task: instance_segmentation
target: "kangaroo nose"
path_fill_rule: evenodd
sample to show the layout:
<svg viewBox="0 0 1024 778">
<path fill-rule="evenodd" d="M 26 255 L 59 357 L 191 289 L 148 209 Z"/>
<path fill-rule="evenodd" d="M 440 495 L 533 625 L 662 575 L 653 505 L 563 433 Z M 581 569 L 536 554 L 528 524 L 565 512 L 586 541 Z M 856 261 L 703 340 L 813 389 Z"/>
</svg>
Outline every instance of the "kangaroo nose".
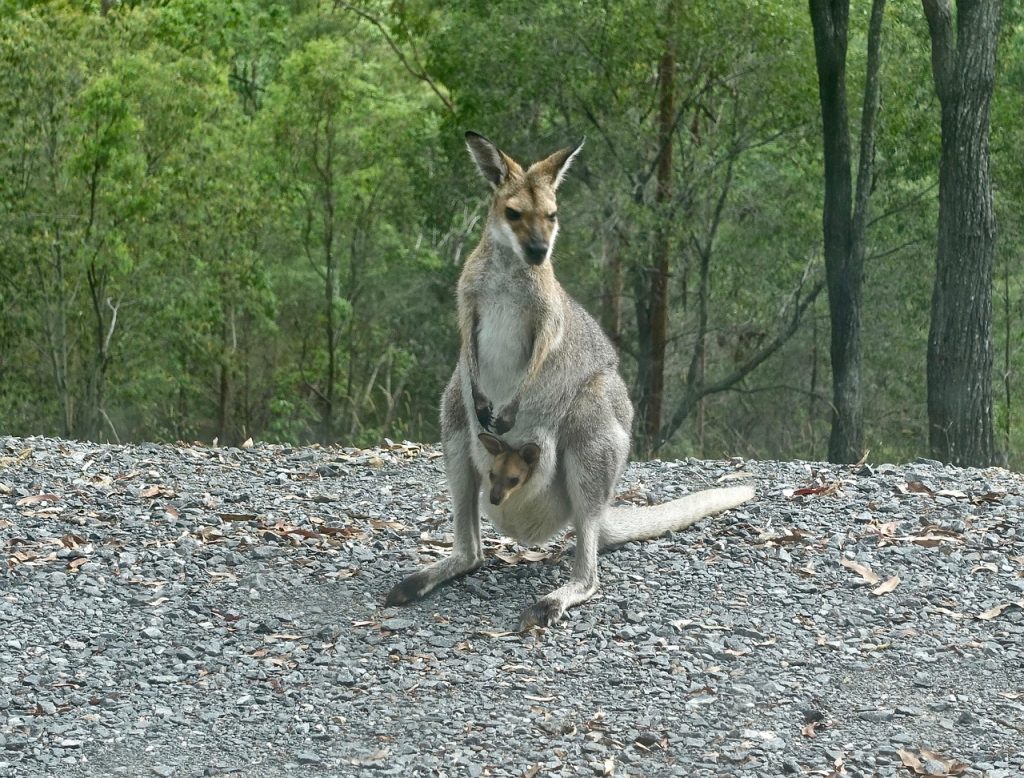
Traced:
<svg viewBox="0 0 1024 778">
<path fill-rule="evenodd" d="M 548 251 L 548 246 L 545 242 L 539 241 L 530 241 L 525 247 L 526 260 L 532 264 L 539 264 L 543 262 L 547 255 Z"/>
<path fill-rule="evenodd" d="M 492 491 L 490 495 L 490 500 L 491 504 L 496 506 L 501 503 L 501 494 L 496 491 Z"/>
</svg>

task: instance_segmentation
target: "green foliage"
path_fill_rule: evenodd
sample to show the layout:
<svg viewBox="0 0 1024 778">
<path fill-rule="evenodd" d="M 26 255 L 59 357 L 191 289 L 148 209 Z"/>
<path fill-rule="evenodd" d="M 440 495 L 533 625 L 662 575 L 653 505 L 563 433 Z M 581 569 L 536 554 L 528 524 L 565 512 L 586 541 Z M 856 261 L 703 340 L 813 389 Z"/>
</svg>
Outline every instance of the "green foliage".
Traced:
<svg viewBox="0 0 1024 778">
<path fill-rule="evenodd" d="M 636 380 L 641 341 L 642 283 L 659 233 L 667 236 L 672 255 L 667 411 L 683 406 L 699 333 L 702 256 L 708 258 L 705 378 L 712 382 L 741 365 L 776 335 L 793 305 L 821 276 L 821 155 L 812 39 L 806 5 L 769 0 L 726 0 L 713 6 L 676 2 L 546 2 L 513 12 L 476 0 L 336 3 L 207 0 L 167 3 L 69 4 L 0 2 L 0 381 L 0 430 L 116 438 L 322 441 L 361 445 L 391 438 L 437 439 L 437 399 L 455 360 L 454 290 L 460 264 L 477 240 L 487 191 L 464 154 L 462 131 L 478 129 L 527 162 L 585 135 L 588 143 L 563 188 L 557 270 L 571 292 L 618 334 L 626 376 Z M 882 93 L 865 286 L 865 415 L 872 458 L 908 458 L 925 452 L 924 358 L 934 254 L 939 126 L 921 7 L 890 2 L 884 31 Z M 818 458 L 825 454 L 829 420 L 828 315 L 822 294 L 784 347 L 728 391 L 706 396 L 661 453 Z M 993 115 L 993 167 L 1000 232 L 997 266 L 997 415 L 1002 444 L 1018 467 L 1024 432 L 1018 398 L 1024 358 L 1019 332 L 1024 315 L 1024 169 L 1021 162 L 1024 16 L 1008 7 Z M 667 50 L 675 56 L 676 117 L 670 203 L 656 203 L 658 62 Z M 851 120 L 857 125 L 868 7 L 852 8 L 849 63 Z"/>
</svg>

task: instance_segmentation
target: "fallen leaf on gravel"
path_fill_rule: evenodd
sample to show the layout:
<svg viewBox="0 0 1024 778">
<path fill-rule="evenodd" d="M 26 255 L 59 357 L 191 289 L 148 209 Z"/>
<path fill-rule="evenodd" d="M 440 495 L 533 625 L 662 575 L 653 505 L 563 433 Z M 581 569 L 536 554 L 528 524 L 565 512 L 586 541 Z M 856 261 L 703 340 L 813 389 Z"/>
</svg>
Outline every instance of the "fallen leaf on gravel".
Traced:
<svg viewBox="0 0 1024 778">
<path fill-rule="evenodd" d="M 0 457 L 0 469 L 27 459 L 31 455 L 32 451 L 30 448 L 25 448 L 16 456 L 8 456 Z"/>
<path fill-rule="evenodd" d="M 895 575 L 874 589 L 870 592 L 875 595 L 883 595 L 892 592 L 901 582 L 899 575 Z"/>
<path fill-rule="evenodd" d="M 818 721 L 812 721 L 805 725 L 802 729 L 802 736 L 809 738 L 814 738 L 816 735 L 816 729 L 820 722 Z"/>
<path fill-rule="evenodd" d="M 88 541 L 84 538 L 78 535 L 71 534 L 63 535 L 60 541 L 61 545 L 66 548 L 71 549 L 79 548 L 88 544 Z"/>
<path fill-rule="evenodd" d="M 514 565 L 524 561 L 531 562 L 539 561 L 550 558 L 552 554 L 551 552 L 526 549 L 518 552 L 502 551 L 495 551 L 493 555 L 510 565 Z"/>
<path fill-rule="evenodd" d="M 921 762 L 916 755 L 911 752 L 902 749 L 898 749 L 897 752 L 900 757 L 904 767 L 906 767 L 918 774 L 922 774 L 923 770 Z"/>
<path fill-rule="evenodd" d="M 231 522 L 237 522 L 252 521 L 258 518 L 255 514 L 251 514 L 218 513 L 216 515 L 224 521 Z"/>
<path fill-rule="evenodd" d="M 530 767 L 522 774 L 522 778 L 535 778 L 539 773 L 541 768 L 539 764 L 535 763 Z"/>
<path fill-rule="evenodd" d="M 524 699 L 536 702 L 549 702 L 555 700 L 556 696 L 552 695 L 548 696 L 540 696 L 530 695 L 526 694 L 528 695 L 524 695 Z"/>
<path fill-rule="evenodd" d="M 1024 692 L 997 692 L 998 696 L 1008 699 L 1013 700 L 1024 699 Z"/>
<path fill-rule="evenodd" d="M 842 559 L 840 565 L 857 573 L 866 581 L 870 584 L 877 584 L 881 579 L 868 567 L 852 560 Z"/>
<path fill-rule="evenodd" d="M 804 487 L 793 490 L 787 495 L 788 497 L 809 496 L 827 496 L 837 494 L 842 488 L 842 481 L 835 481 L 835 482 L 808 487 Z"/>
<path fill-rule="evenodd" d="M 254 445 L 253 439 L 249 436 L 241 445 L 241 449 L 251 449 Z"/>
<path fill-rule="evenodd" d="M 370 523 L 373 528 L 378 530 L 389 529 L 399 531 L 403 531 L 407 529 L 407 525 L 399 521 L 393 520 L 385 520 L 373 519 Z"/>
<path fill-rule="evenodd" d="M 72 570 L 76 570 L 81 566 L 89 561 L 88 557 L 80 557 L 69 561 L 67 567 Z"/>
<path fill-rule="evenodd" d="M 978 619 L 987 620 L 991 620 L 996 618 L 1003 614 L 1008 609 L 1012 607 L 1016 607 L 1024 609 L 1024 600 L 1021 601 L 1007 602 L 989 609 L 983 612 L 977 616 Z"/>
<path fill-rule="evenodd" d="M 927 778 L 944 778 L 948 776 L 956 776 L 963 775 L 969 766 L 955 759 L 950 759 L 932 751 L 921 749 L 919 756 L 907 750 L 899 749 L 897 751 L 904 766 L 917 775 Z M 942 766 L 943 772 L 937 773 L 925 766 L 921 759 Z"/>
<path fill-rule="evenodd" d="M 935 492 L 935 496 L 957 499 L 967 499 L 968 495 L 961 491 L 957 490 L 943 489 Z"/>
<path fill-rule="evenodd" d="M 954 539 L 947 537 L 941 537 L 933 535 L 924 535 L 922 536 L 912 536 L 904 539 L 917 545 L 927 548 L 933 548 L 938 546 L 944 541 L 951 541 Z"/>
<path fill-rule="evenodd" d="M 986 562 L 974 566 L 970 571 L 971 574 L 975 574 L 982 571 L 994 573 L 998 573 L 998 568 L 994 563 Z"/>
<path fill-rule="evenodd" d="M 793 528 L 780 535 L 775 535 L 770 532 L 762 532 L 757 541 L 767 545 L 777 545 L 797 543 L 801 542 L 811 537 L 811 534 L 798 528 Z"/>
<path fill-rule="evenodd" d="M 347 579 L 356 575 L 360 572 L 358 568 L 356 569 L 345 569 L 328 572 L 324 574 L 325 577 L 332 578 L 339 580 Z"/>
<path fill-rule="evenodd" d="M 24 497 L 16 502 L 16 506 L 21 507 L 35 505 L 47 502 L 58 502 L 61 498 L 55 494 L 38 494 Z"/>
<path fill-rule="evenodd" d="M 264 640 L 283 640 L 292 641 L 304 639 L 304 636 L 299 634 L 283 633 L 273 633 L 265 636 Z"/>
<path fill-rule="evenodd" d="M 904 494 L 909 493 L 915 493 L 926 494 L 933 497 L 936 493 L 927 485 L 920 481 L 911 481 L 903 484 L 897 484 L 897 491 Z"/>
<path fill-rule="evenodd" d="M 970 495 L 971 502 L 976 505 L 980 505 L 983 503 L 994 503 L 999 501 L 1008 494 L 1004 491 L 991 491 L 981 495 Z"/>
<path fill-rule="evenodd" d="M 139 496 L 145 499 L 150 499 L 158 497 L 171 498 L 175 497 L 176 493 L 172 488 L 162 485 L 151 485 L 142 489 Z"/>
<path fill-rule="evenodd" d="M 722 482 L 734 480 L 742 480 L 751 479 L 754 477 L 751 473 L 743 471 L 734 471 L 736 472 L 727 473 L 721 476 L 717 480 L 717 482 Z"/>
</svg>

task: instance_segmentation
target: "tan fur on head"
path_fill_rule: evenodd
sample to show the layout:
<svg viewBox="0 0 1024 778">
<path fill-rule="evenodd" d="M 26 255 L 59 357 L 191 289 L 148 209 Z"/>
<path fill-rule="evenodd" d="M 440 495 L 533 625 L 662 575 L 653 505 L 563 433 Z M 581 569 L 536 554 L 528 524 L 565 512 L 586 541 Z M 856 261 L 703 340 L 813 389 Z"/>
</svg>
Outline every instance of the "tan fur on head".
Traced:
<svg viewBox="0 0 1024 778">
<path fill-rule="evenodd" d="M 514 160 L 490 141 L 477 133 L 466 132 L 467 146 L 480 172 L 495 190 L 489 221 L 490 231 L 494 239 L 510 248 L 520 257 L 533 266 L 542 265 L 549 257 L 558 231 L 556 191 L 570 165 L 583 144 L 582 139 L 578 144 L 559 150 L 525 170 Z"/>
<path fill-rule="evenodd" d="M 499 438 L 488 433 L 481 433 L 477 436 L 494 459 L 489 472 L 490 486 L 489 498 L 492 505 L 500 505 L 512 494 L 526 484 L 533 472 L 540 456 L 540 447 L 535 443 L 527 443 L 517 449 L 511 447 Z"/>
</svg>

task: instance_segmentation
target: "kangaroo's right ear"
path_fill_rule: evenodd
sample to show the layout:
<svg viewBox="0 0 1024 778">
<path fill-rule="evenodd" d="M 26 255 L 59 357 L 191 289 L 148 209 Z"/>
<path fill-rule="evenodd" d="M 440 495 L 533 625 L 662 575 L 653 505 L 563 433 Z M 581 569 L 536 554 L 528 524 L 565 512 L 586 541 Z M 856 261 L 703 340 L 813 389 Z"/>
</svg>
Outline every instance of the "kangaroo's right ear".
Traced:
<svg viewBox="0 0 1024 778">
<path fill-rule="evenodd" d="M 482 432 L 477 436 L 481 442 L 490 454 L 496 457 L 505 452 L 507 446 L 498 438 L 490 433 Z"/>
<path fill-rule="evenodd" d="M 496 189 L 512 174 L 521 171 L 520 166 L 488 139 L 483 136 L 468 130 L 465 134 L 466 144 L 480 172 L 487 181 Z"/>
</svg>

